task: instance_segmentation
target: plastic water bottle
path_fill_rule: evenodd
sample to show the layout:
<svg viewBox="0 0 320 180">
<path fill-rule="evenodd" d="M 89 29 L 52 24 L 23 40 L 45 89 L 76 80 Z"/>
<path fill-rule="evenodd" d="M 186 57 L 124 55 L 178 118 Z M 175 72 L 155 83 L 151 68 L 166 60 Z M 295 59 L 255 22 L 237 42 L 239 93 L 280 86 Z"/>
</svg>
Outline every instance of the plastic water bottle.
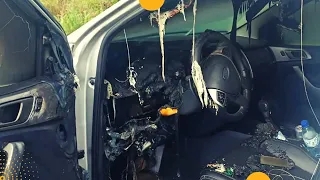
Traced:
<svg viewBox="0 0 320 180">
<path fill-rule="evenodd" d="M 310 126 L 308 121 L 306 120 L 302 120 L 301 123 L 302 129 L 303 127 L 302 132 L 303 140 L 307 147 L 316 147 L 319 143 L 319 136 L 317 132 Z"/>
</svg>

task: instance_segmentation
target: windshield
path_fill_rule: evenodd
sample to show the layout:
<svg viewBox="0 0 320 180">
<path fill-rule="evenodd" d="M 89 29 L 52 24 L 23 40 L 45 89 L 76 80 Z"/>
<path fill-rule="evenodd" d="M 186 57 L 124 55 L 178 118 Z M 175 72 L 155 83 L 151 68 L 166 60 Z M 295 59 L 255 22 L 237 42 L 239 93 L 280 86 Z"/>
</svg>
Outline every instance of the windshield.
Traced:
<svg viewBox="0 0 320 180">
<path fill-rule="evenodd" d="M 230 32 L 232 28 L 233 18 L 233 6 L 231 0 L 202 0 L 198 1 L 196 18 L 196 34 L 204 32 L 206 29 L 210 29 L 221 32 L 226 33 Z M 167 38 L 181 36 L 187 36 L 192 34 L 193 18 L 193 6 L 189 6 L 189 7 L 185 9 L 185 20 L 182 12 L 178 13 L 173 16 L 166 21 L 165 28 L 165 37 Z M 153 38 L 159 36 L 159 32 L 157 22 L 152 20 L 153 13 L 148 13 L 150 14 L 144 16 L 139 19 L 139 21 L 126 28 L 127 34 L 128 39 L 132 40 L 138 38 Z M 238 15 L 237 27 L 241 27 L 247 23 L 246 18 L 246 12 L 248 11 L 249 3 L 248 1 L 244 1 L 241 6 Z M 273 7 L 275 3 L 271 3 L 266 5 L 258 14 L 258 15 Z M 124 39 L 123 33 L 119 33 L 119 35 L 113 40 L 115 41 Z M 162 13 L 169 12 L 167 7 L 166 9 L 161 9 Z M 187 5 L 189 1 L 185 1 L 185 5 Z M 179 6 L 179 2 L 175 5 Z"/>
<path fill-rule="evenodd" d="M 319 46 L 320 44 L 320 37 L 318 33 L 320 29 L 319 19 L 320 15 L 320 3 L 316 3 L 316 4 L 312 1 L 310 2 L 309 2 L 304 5 L 303 16 L 303 43 L 304 45 L 313 46 Z M 283 30 L 281 33 L 282 44 L 287 45 L 300 45 L 300 33 L 296 31 L 294 31 L 290 28 L 282 28 Z M 288 17 L 291 21 L 296 22 L 300 22 L 300 18 L 301 13 L 300 9 L 295 12 L 289 15 Z"/>
</svg>

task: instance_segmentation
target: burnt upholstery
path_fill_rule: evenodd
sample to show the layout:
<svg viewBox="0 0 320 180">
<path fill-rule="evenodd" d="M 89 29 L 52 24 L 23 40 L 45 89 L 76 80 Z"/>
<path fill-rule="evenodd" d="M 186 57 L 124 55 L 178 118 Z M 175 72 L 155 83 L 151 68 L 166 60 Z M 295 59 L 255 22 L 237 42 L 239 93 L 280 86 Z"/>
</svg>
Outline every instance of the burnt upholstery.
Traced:
<svg viewBox="0 0 320 180">
<path fill-rule="evenodd" d="M 242 166 L 246 167 L 250 166 L 249 170 L 260 169 L 253 163 L 248 166 L 248 159 L 254 155 L 264 154 L 265 155 L 276 155 L 281 152 L 286 152 L 286 156 L 293 161 L 294 167 L 287 171 L 294 176 L 306 179 L 310 179 L 317 165 L 317 161 L 312 157 L 303 149 L 298 146 L 294 143 L 271 139 L 265 140 L 258 148 L 240 145 L 253 136 L 231 131 L 225 131 L 206 138 L 195 138 L 186 140 L 185 144 L 181 167 L 183 179 L 193 179 L 210 180 L 223 180 L 244 179 L 252 172 L 246 171 L 243 176 L 239 176 L 232 178 L 214 171 L 215 170 L 204 168 L 207 164 L 223 158 L 224 164 Z M 264 170 L 269 171 L 273 174 L 283 174 L 284 172 L 277 170 L 277 167 L 265 166 Z M 282 175 L 283 180 L 290 180 L 293 178 L 288 175 Z M 320 179 L 320 172 L 314 175 L 313 179 Z M 271 180 L 274 176 L 270 175 Z M 259 161 L 255 163 L 259 164 Z"/>
</svg>

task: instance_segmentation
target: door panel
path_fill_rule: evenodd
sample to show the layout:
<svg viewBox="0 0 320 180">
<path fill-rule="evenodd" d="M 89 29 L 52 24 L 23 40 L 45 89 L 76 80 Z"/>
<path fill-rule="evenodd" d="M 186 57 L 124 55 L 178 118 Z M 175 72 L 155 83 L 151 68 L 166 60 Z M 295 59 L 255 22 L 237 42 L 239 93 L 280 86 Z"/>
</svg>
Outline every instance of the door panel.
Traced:
<svg viewBox="0 0 320 180">
<path fill-rule="evenodd" d="M 75 128 L 75 89 L 77 85 L 76 78 L 72 64 L 72 57 L 66 37 L 59 25 L 38 5 L 37 1 L 9 0 L 0 0 L 0 123 L 0 179 L 42 179 L 47 180 L 66 179 L 70 180 L 81 179 L 82 170 L 78 165 L 78 157 Z"/>
<path fill-rule="evenodd" d="M 80 179 L 80 171 L 77 162 L 77 154 L 74 119 L 74 95 L 70 94 L 69 100 L 64 108 L 60 105 L 55 87 L 59 87 L 58 83 L 45 80 L 36 80 L 31 83 L 25 83 L 27 86 L 21 86 L 16 90 L 11 89 L 8 94 L 2 95 L 0 97 L 0 144 L 3 148 L 2 150 L 6 157 L 0 156 L 1 162 L 5 162 L 2 167 L 4 170 L 0 171 L 6 179 L 43 179 L 47 180 L 66 179 Z"/>
<path fill-rule="evenodd" d="M 300 61 L 289 64 L 278 64 L 270 74 L 269 76 L 272 77 L 271 86 L 267 90 L 269 91 L 270 97 L 272 97 L 276 105 L 273 109 L 273 115 L 276 122 L 279 125 L 289 129 L 289 128 L 293 129 L 300 124 L 301 120 L 305 119 L 309 121 L 312 126 L 319 131 L 320 127 L 313 114 L 311 110 L 308 102 L 306 96 L 303 79 L 303 75 L 301 69 Z M 320 81 L 318 77 L 320 77 L 319 69 L 320 65 L 319 57 L 320 57 L 319 51 L 319 47 L 304 46 L 303 48 L 311 55 L 312 59 L 308 61 L 304 61 L 304 70 L 306 81 L 306 86 L 310 102 L 311 102 L 314 111 L 318 118 L 320 115 L 320 104 L 318 103 L 320 99 Z M 290 48 L 295 48 L 299 49 L 299 46 L 290 46 Z"/>
<path fill-rule="evenodd" d="M 60 115 L 56 113 L 58 106 L 58 100 L 56 97 L 56 93 L 51 84 L 47 82 L 41 82 L 41 83 L 25 89 L 15 92 L 9 94 L 4 96 L 0 96 L 0 109 L 3 109 L 1 119 L 5 118 L 7 117 L 11 119 L 4 119 L 5 122 L 8 121 L 8 123 L 0 123 L 0 131 L 7 130 L 15 128 L 27 127 L 31 125 L 34 125 L 48 121 L 53 120 L 59 117 Z M 17 118 L 16 120 L 12 120 L 12 118 Z"/>
</svg>

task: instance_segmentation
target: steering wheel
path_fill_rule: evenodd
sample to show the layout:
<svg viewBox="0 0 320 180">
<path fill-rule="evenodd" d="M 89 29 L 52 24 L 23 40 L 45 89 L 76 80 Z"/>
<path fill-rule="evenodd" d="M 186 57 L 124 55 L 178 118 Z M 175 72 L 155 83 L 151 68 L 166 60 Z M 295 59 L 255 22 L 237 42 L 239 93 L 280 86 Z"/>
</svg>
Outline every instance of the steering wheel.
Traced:
<svg viewBox="0 0 320 180">
<path fill-rule="evenodd" d="M 219 106 L 217 107 L 208 107 L 209 109 L 218 114 L 218 116 L 228 121 L 235 121 L 240 120 L 244 116 L 248 109 L 250 100 L 252 80 L 252 70 L 250 65 L 244 54 L 226 37 L 221 33 L 209 30 L 207 30 L 197 38 L 195 45 L 195 60 L 197 60 L 201 67 L 208 94 L 212 103 Z M 188 92 L 183 99 L 189 103 L 187 104 L 194 104 L 194 106 L 188 109 L 189 112 L 193 111 L 199 107 L 199 99 L 196 92 L 196 88 L 193 87 L 193 93 Z M 202 57 L 204 46 L 211 43 L 217 43 L 216 49 L 213 49 L 207 57 Z M 198 97 L 196 98 L 191 96 L 190 94 Z M 194 102 L 197 98 L 198 103 Z M 186 104 L 181 107 L 185 108 Z"/>
</svg>

